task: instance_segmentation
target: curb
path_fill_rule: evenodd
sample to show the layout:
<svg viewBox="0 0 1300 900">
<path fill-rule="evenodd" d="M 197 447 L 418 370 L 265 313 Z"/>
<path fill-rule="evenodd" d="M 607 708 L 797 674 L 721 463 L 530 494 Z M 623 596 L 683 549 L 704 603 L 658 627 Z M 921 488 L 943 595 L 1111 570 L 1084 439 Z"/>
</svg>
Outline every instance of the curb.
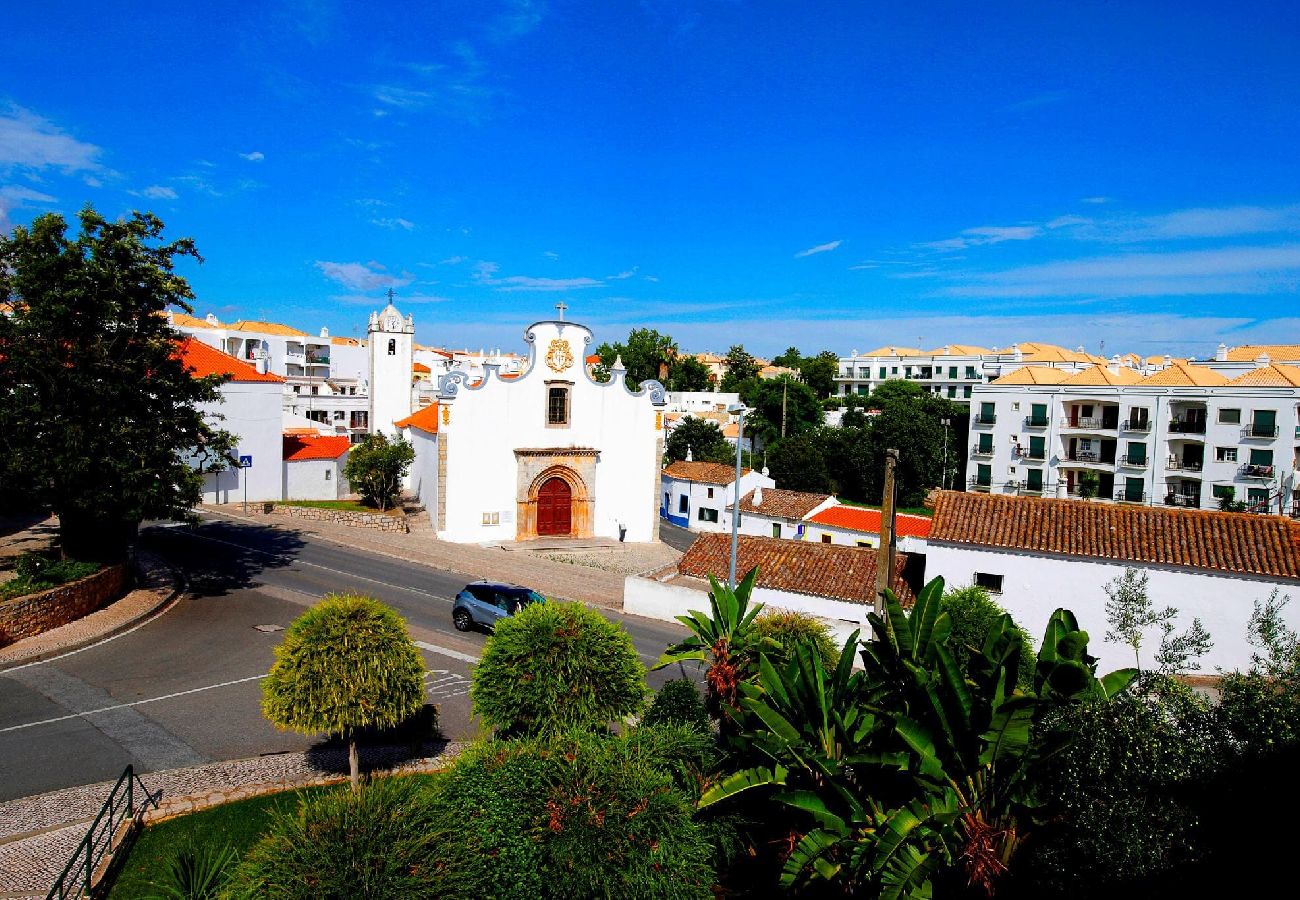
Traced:
<svg viewBox="0 0 1300 900">
<path fill-rule="evenodd" d="M 0 672 L 43 661 L 81 650 L 124 633 L 146 623 L 168 611 L 184 592 L 185 580 L 179 569 L 160 556 L 150 553 L 141 553 L 140 558 L 149 560 L 151 565 L 157 565 L 160 570 L 166 569 L 173 588 L 156 602 L 125 621 L 116 623 L 93 635 L 87 635 L 66 644 L 22 654 L 20 641 L 0 651 Z M 158 588 L 137 588 L 98 612 L 108 610 L 140 590 L 162 590 Z M 14 658 L 3 658 L 6 651 L 19 651 Z M 140 566 L 138 561 L 132 565 L 133 572 L 138 578 Z M 47 632 L 26 640 L 37 641 L 53 632 Z"/>
</svg>

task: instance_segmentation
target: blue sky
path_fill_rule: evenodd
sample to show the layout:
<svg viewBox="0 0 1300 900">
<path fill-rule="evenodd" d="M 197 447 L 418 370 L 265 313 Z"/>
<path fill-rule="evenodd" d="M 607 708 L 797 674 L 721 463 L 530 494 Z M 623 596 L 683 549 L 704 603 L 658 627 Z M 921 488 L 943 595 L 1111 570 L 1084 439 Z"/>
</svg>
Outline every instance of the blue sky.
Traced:
<svg viewBox="0 0 1300 900">
<path fill-rule="evenodd" d="M 194 236 L 207 263 L 187 269 L 201 314 L 268 319 L 355 335 L 390 286 L 426 343 L 517 348 L 523 327 L 563 301 L 604 340 L 643 324 L 671 333 L 685 349 L 861 350 L 884 344 L 1005 343 L 1024 338 L 1113 350 L 1209 355 L 1217 343 L 1300 341 L 1300 21 L 1289 3 L 835 3 L 507 0 L 364 4 L 272 0 L 259 4 L 127 4 L 107 15 L 103 3 L 10 4 L 0 36 L 0 224 L 7 229 L 49 209 L 71 214 L 88 201 L 110 216 L 150 208 L 178 235 Z"/>
</svg>

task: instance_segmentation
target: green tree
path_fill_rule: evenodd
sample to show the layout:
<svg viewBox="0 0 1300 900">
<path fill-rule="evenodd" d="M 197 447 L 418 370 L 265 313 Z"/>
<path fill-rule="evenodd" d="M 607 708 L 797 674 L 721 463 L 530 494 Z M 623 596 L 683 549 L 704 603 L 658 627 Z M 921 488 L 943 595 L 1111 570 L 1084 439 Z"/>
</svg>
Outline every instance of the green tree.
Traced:
<svg viewBox="0 0 1300 900">
<path fill-rule="evenodd" d="M 364 502 L 384 510 L 395 504 L 400 495 L 403 480 L 414 459 L 414 447 L 400 436 L 391 440 L 380 431 L 366 436 L 360 444 L 351 447 L 344 469 L 344 474 L 352 488 L 361 494 Z"/>
<path fill-rule="evenodd" d="M 824 424 L 824 411 L 816 396 L 808 386 L 788 376 L 784 375 L 773 379 L 750 380 L 741 387 L 741 398 L 753 411 L 746 416 L 746 432 L 759 435 L 764 444 L 781 438 L 801 434 Z"/>
<path fill-rule="evenodd" d="M 952 633 L 948 648 L 959 668 L 966 670 L 972 652 L 983 647 L 989 634 L 1007 613 L 992 600 L 986 589 L 971 584 L 965 587 L 950 589 L 943 594 L 942 607 L 952 622 Z M 1024 690 L 1032 689 L 1035 661 L 1031 639 L 1025 630 L 1013 621 L 1013 632 L 1023 644 L 1017 676 L 1017 685 Z"/>
<path fill-rule="evenodd" d="M 678 346 L 671 337 L 649 328 L 631 329 L 625 343 L 603 343 L 597 347 L 596 352 L 600 359 L 598 380 L 608 380 L 608 372 L 620 356 L 626 369 L 626 379 L 634 388 L 647 379 L 666 383 L 669 379 L 669 373 L 679 356 Z"/>
<path fill-rule="evenodd" d="M 839 356 L 832 351 L 822 351 L 815 356 L 801 360 L 797 368 L 803 382 L 811 388 L 818 398 L 825 399 L 833 393 L 835 388 L 835 378 L 839 372 Z"/>
<path fill-rule="evenodd" d="M 1078 484 L 1078 496 L 1083 499 L 1092 499 L 1098 496 L 1100 489 L 1100 478 L 1098 474 L 1090 470 L 1084 470 L 1079 473 Z"/>
<path fill-rule="evenodd" d="M 164 224 L 152 214 L 133 213 L 129 219 L 110 223 L 88 206 L 79 215 L 80 234 L 71 240 L 63 217 L 50 213 L 0 239 L 0 302 L 11 306 L 10 315 L 0 315 L 0 483 L 59 516 L 62 552 L 69 557 L 106 561 L 122 557 L 132 543 L 139 521 L 148 518 L 187 518 L 201 497 L 203 472 L 190 463 L 196 449 L 208 451 L 208 472 L 225 466 L 234 438 L 206 422 L 199 404 L 219 402 L 221 377 L 193 378 L 176 352 L 181 336 L 164 317 L 169 305 L 191 312 L 191 286 L 174 271 L 178 259 L 202 260 L 190 238 L 163 243 Z"/>
<path fill-rule="evenodd" d="M 275 661 L 263 685 L 262 709 L 265 717 L 278 727 L 310 734 L 323 732 L 341 736 L 348 742 L 350 775 L 353 790 L 359 789 L 358 729 L 395 727 L 420 712 L 424 702 L 424 661 L 409 637 L 404 620 L 394 611 L 370 596 L 330 594 L 292 623 L 275 652 Z"/>
<path fill-rule="evenodd" d="M 870 417 L 866 432 L 867 443 L 864 470 L 867 502 L 880 503 L 883 492 L 885 450 L 890 448 L 899 449 L 900 457 L 895 473 L 899 504 L 905 506 L 920 506 L 930 489 L 944 486 L 945 466 L 949 475 L 948 483 L 953 485 L 953 470 L 965 456 L 957 450 L 965 445 L 965 410 L 955 403 L 929 394 L 913 383 L 901 380 L 887 380 L 868 399 L 868 405 L 878 413 Z"/>
<path fill-rule="evenodd" d="M 689 452 L 693 461 L 708 461 L 726 463 L 734 460 L 734 447 L 728 443 L 721 430 L 713 421 L 692 416 L 684 416 L 669 435 L 665 445 L 665 456 L 671 462 L 685 460 Z"/>
<path fill-rule="evenodd" d="M 768 473 L 782 489 L 819 493 L 833 493 L 835 488 L 822 447 L 814 434 L 800 434 L 776 442 L 767 453 Z"/>
<path fill-rule="evenodd" d="M 757 379 L 760 367 L 756 359 L 744 349 L 743 345 L 733 345 L 729 350 L 725 359 L 726 372 L 723 377 L 721 388 L 722 392 L 736 392 L 740 390 L 742 385 L 749 381 Z"/>
<path fill-rule="evenodd" d="M 804 358 L 797 347 L 790 346 L 780 355 L 772 359 L 772 365 L 784 367 L 798 370 Z"/>
<path fill-rule="evenodd" d="M 1176 634 L 1174 623 L 1179 611 L 1170 605 L 1158 610 L 1148 593 L 1149 575 L 1127 566 L 1123 573 L 1104 585 L 1108 600 L 1105 607 L 1109 629 L 1105 638 L 1109 641 L 1126 644 L 1133 649 L 1136 664 L 1140 670 L 1140 652 L 1147 630 L 1157 626 L 1161 632 L 1161 642 L 1156 655 L 1157 670 L 1165 674 L 1174 674 L 1185 671 L 1212 647 L 1212 642 L 1198 617 L 1193 619 L 1187 631 Z"/>
<path fill-rule="evenodd" d="M 529 605 L 514 616 L 499 621 L 474 671 L 471 698 L 475 714 L 487 725 L 506 735 L 554 734 L 569 729 L 604 729 L 644 710 L 648 691 L 644 670 L 627 630 L 579 603 L 549 602 Z"/>
<path fill-rule="evenodd" d="M 693 356 L 680 356 L 670 369 L 667 385 L 668 390 L 676 392 L 709 391 L 713 388 L 710 371 L 706 366 Z"/>
</svg>

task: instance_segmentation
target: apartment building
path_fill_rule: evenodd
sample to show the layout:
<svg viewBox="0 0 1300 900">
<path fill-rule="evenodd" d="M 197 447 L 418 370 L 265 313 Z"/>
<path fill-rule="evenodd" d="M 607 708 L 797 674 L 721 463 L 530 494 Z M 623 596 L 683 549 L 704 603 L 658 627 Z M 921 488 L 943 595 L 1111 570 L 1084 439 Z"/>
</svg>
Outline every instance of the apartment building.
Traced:
<svg viewBox="0 0 1300 900">
<path fill-rule="evenodd" d="M 1063 497 L 1094 497 L 1111 501 L 1217 510 L 1226 501 L 1245 504 L 1250 511 L 1300 515 L 1296 470 L 1300 462 L 1300 367 L 1272 362 L 1266 354 L 1227 373 L 1206 363 L 1173 361 L 1156 373 L 1145 376 L 1115 360 L 1076 372 L 1025 366 L 973 390 L 971 404 L 970 490 L 983 492 Z"/>
<path fill-rule="evenodd" d="M 1000 349 L 990 349 L 969 345 L 950 345 L 927 351 L 914 348 L 887 346 L 860 355 L 855 349 L 849 357 L 841 358 L 836 393 L 840 396 L 868 396 L 887 380 L 896 379 L 914 381 L 936 395 L 960 401 L 970 401 L 974 388 L 1025 366 L 1055 368 L 1073 372 L 1105 360 L 1079 349 L 1074 351 L 1044 343 L 1027 342 Z M 1122 361 L 1126 367 L 1142 367 L 1143 361 L 1131 355 Z"/>
</svg>

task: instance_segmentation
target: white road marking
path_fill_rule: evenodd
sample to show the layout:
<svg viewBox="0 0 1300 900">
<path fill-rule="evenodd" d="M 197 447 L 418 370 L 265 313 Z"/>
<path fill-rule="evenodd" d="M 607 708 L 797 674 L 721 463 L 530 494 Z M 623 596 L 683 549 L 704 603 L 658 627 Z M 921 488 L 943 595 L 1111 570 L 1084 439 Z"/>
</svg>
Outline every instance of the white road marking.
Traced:
<svg viewBox="0 0 1300 900">
<path fill-rule="evenodd" d="M 413 642 L 415 646 L 421 649 L 468 663 L 476 663 L 480 661 L 480 657 L 431 644 L 427 642 L 418 640 Z"/>
<path fill-rule="evenodd" d="M 89 710 L 58 717 L 8 727 L 0 728 L 0 734 L 24 729 L 122 709 L 134 707 L 150 703 L 189 695 L 219 688 L 260 680 L 269 676 L 262 674 L 168 694 L 156 697 Z"/>
</svg>

